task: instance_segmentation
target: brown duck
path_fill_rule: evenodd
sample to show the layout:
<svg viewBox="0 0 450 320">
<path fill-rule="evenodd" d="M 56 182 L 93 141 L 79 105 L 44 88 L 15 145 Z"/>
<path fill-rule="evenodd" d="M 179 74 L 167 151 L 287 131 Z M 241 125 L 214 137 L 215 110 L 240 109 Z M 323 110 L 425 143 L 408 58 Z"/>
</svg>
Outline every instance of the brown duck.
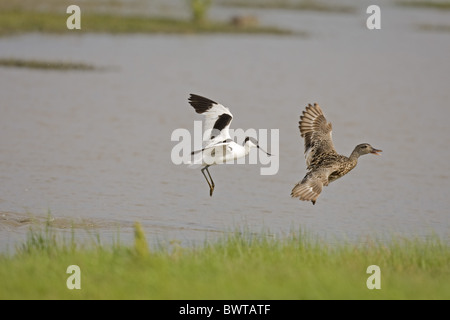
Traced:
<svg viewBox="0 0 450 320">
<path fill-rule="evenodd" d="M 327 186 L 331 182 L 345 175 L 357 165 L 357 161 L 360 156 L 371 153 L 378 155 L 382 150 L 375 149 L 369 143 L 363 143 L 356 146 L 349 157 L 344 156 L 337 153 L 333 145 L 332 138 L 332 127 L 331 123 L 327 121 L 319 105 L 315 103 L 314 105 L 309 104 L 300 116 L 299 127 L 301 135 L 304 139 L 305 145 L 305 154 L 307 169 L 307 173 L 303 179 L 295 185 L 290 195 L 305 201 L 311 201 L 314 205 L 322 190 L 323 186 Z"/>
</svg>

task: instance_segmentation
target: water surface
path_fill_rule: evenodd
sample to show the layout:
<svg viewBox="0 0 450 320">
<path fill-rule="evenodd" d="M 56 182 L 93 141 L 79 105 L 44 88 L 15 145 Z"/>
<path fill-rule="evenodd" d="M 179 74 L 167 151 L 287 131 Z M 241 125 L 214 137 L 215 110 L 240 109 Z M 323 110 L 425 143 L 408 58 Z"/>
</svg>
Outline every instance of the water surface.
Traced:
<svg viewBox="0 0 450 320">
<path fill-rule="evenodd" d="M 135 220 L 141 222 L 150 241 L 177 239 L 189 245 L 244 226 L 255 232 L 267 229 L 281 235 L 303 228 L 326 238 L 360 239 L 369 236 L 382 237 L 392 234 L 424 237 L 434 232 L 448 240 L 450 131 L 449 126 L 450 34 L 425 32 L 416 27 L 420 23 L 448 21 L 448 13 L 388 6 L 382 13 L 382 30 L 370 31 L 365 27 L 365 7 L 354 14 L 329 14 L 257 10 L 261 22 L 308 31 L 309 37 L 286 36 L 206 35 L 128 35 L 118 36 L 86 34 L 67 36 L 30 34 L 0 39 L 0 57 L 83 62 L 106 68 L 99 71 L 52 71 L 0 68 L 0 239 L 4 249 L 24 240 L 32 216 L 45 219 L 48 212 L 67 229 L 72 221 L 88 221 L 104 239 L 121 230 L 125 242 Z M 209 168 L 217 187 L 212 198 L 200 171 L 171 163 L 171 133 L 178 128 L 193 130 L 195 120 L 201 119 L 187 103 L 189 93 L 201 94 L 229 106 L 234 116 L 232 128 L 279 129 L 279 172 L 271 176 L 260 175 L 260 165 L 226 165 Z M 290 198 L 290 190 L 305 174 L 303 143 L 298 132 L 298 118 L 305 105 L 318 102 L 333 125 L 334 144 L 338 152 L 349 155 L 356 143 L 367 142 L 384 151 L 382 156 L 363 156 L 354 171 L 325 188 L 316 205 Z M 227 8 L 215 14 L 226 15 L 232 10 Z"/>
</svg>

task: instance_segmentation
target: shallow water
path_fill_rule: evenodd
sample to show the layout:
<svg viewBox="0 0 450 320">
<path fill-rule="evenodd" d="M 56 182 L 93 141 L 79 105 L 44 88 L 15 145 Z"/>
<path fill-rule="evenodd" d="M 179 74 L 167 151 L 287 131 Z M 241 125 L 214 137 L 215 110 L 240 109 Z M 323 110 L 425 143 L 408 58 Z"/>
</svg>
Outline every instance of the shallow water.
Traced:
<svg viewBox="0 0 450 320">
<path fill-rule="evenodd" d="M 90 72 L 75 71 L 69 72 L 0 68 L 0 248 L 10 248 L 24 239 L 31 217 L 46 218 L 48 211 L 58 221 L 88 221 L 104 239 L 121 229 L 124 241 L 132 235 L 131 228 L 134 221 L 141 222 L 150 241 L 176 239 L 186 244 L 195 243 L 244 226 L 254 232 L 268 229 L 275 234 L 285 234 L 302 228 L 329 239 L 342 238 L 353 240 L 369 236 L 382 237 L 393 234 L 422 237 L 434 232 L 449 240 L 449 186 L 450 130 L 449 125 L 450 33 L 423 32 L 416 27 L 421 23 L 446 23 L 450 12 L 382 6 L 382 30 L 370 31 L 365 27 L 366 14 L 363 5 L 355 14 L 307 13 L 278 10 L 257 12 L 261 22 L 307 31 L 310 36 L 183 35 L 128 35 L 118 36 L 85 34 L 70 36 L 30 34 L 0 39 L 0 57 L 12 57 L 83 62 L 107 68 Z M 260 175 L 260 165 L 224 165 L 209 168 L 217 187 L 212 198 L 200 170 L 173 165 L 170 151 L 178 143 L 171 141 L 172 131 L 178 128 L 194 129 L 194 120 L 202 120 L 187 103 L 189 92 L 204 95 L 229 107 L 234 116 L 231 128 L 279 129 L 279 172 L 275 175 Z M 305 174 L 303 144 L 298 131 L 298 117 L 306 104 L 318 101 L 333 126 L 333 140 L 338 152 L 349 155 L 356 143 L 367 142 L 384 151 L 382 156 L 364 156 L 352 172 L 324 189 L 315 206 L 290 198 L 290 190 Z M 233 10 L 224 8 L 216 15 L 225 16 Z"/>
</svg>

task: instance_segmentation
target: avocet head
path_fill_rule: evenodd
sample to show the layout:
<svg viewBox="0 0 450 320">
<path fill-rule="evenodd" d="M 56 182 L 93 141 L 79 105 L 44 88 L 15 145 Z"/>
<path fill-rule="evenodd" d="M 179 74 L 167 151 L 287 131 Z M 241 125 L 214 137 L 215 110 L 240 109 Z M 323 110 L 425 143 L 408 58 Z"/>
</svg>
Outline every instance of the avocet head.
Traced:
<svg viewBox="0 0 450 320">
<path fill-rule="evenodd" d="M 244 141 L 244 146 L 248 146 L 250 148 L 255 147 L 261 150 L 267 154 L 267 155 L 271 156 L 271 154 L 264 150 L 260 147 L 258 141 L 255 139 L 251 137 L 246 137 Z"/>
</svg>

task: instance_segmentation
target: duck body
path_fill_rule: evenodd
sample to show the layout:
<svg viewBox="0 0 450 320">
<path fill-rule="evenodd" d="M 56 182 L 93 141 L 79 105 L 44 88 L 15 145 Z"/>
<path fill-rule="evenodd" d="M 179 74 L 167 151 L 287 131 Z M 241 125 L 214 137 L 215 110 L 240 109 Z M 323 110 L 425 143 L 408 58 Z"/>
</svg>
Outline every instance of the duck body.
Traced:
<svg viewBox="0 0 450 320">
<path fill-rule="evenodd" d="M 291 193 L 291 197 L 296 197 L 301 200 L 310 201 L 314 204 L 322 191 L 323 187 L 345 175 L 353 169 L 357 164 L 359 156 L 370 153 L 377 154 L 382 150 L 375 149 L 369 143 L 363 143 L 356 146 L 349 157 L 337 153 L 333 145 L 332 138 L 332 125 L 326 119 L 320 107 L 316 104 L 312 105 L 308 105 L 300 118 L 299 126 L 301 135 L 305 141 L 305 155 L 307 167 L 307 172 L 303 179 L 295 185 Z"/>
<path fill-rule="evenodd" d="M 311 163 L 307 168 L 308 172 L 301 181 L 294 188 L 291 195 L 293 197 L 298 197 L 302 200 L 310 200 L 314 205 L 323 187 L 336 180 L 348 173 L 357 165 L 357 160 L 335 153 L 329 153 L 327 154 L 323 154 L 323 157 Z"/>
<path fill-rule="evenodd" d="M 317 172 L 315 171 L 322 172 L 327 175 L 327 184 L 334 181 L 343 176 L 352 170 L 357 164 L 357 159 L 351 159 L 348 157 L 335 153 L 322 154 L 322 156 L 318 160 L 314 161 L 307 167 L 308 173 Z"/>
</svg>

